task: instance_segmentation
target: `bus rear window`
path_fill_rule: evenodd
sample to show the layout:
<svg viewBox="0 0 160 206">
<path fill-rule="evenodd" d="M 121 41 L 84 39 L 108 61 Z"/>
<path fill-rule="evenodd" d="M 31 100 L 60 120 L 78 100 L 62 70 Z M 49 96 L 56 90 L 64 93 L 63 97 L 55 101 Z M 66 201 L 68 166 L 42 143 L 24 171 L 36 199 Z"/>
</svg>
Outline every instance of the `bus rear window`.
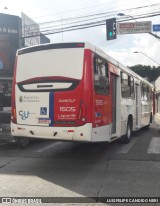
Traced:
<svg viewBox="0 0 160 206">
<path fill-rule="evenodd" d="M 26 80 L 35 78 L 40 77 L 50 77 L 50 76 L 71 78 L 81 80 L 82 78 L 83 71 L 84 49 L 84 48 L 79 47 L 81 48 L 58 49 L 54 49 L 38 51 L 38 52 L 27 53 L 23 55 L 18 56 L 17 67 L 17 73 L 16 80 L 17 82 L 21 82 Z"/>
</svg>

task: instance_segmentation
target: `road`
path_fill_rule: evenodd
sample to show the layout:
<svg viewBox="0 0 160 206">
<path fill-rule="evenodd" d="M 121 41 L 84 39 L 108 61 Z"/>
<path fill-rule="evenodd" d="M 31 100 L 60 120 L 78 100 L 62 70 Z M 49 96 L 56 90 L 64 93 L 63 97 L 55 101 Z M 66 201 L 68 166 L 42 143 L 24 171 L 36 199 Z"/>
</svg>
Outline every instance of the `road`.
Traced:
<svg viewBox="0 0 160 206">
<path fill-rule="evenodd" d="M 82 205 L 103 205 L 100 203 L 95 203 L 102 197 L 160 197 L 160 191 L 159 193 L 160 183 L 160 131 L 155 123 L 151 125 L 150 130 L 141 130 L 136 133 L 129 144 L 124 144 L 119 140 L 112 143 L 93 143 L 95 144 L 75 142 L 39 141 L 33 142 L 28 148 L 22 149 L 17 146 L 14 142 L 10 141 L 9 137 L 1 135 L 0 146 L 0 191 L 1 197 L 62 197 L 66 198 L 60 200 L 64 203 L 67 202 L 67 197 L 94 197 L 96 197 L 88 201 L 91 202 Z M 119 203 L 118 205 L 144 205 L 143 203 L 133 203 L 123 204 Z M 109 203 L 106 205 L 117 205 L 113 203 Z M 159 205 L 155 203 L 150 203 L 149 205 Z M 85 201 L 84 198 L 81 198 L 80 201 Z M 74 204 L 76 200 L 73 199 Z"/>
</svg>

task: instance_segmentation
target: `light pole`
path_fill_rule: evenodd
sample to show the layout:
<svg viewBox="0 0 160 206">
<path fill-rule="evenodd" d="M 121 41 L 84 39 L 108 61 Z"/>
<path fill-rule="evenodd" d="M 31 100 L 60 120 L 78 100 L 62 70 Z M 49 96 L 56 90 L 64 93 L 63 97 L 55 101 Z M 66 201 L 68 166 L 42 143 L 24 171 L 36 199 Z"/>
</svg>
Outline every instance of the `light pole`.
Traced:
<svg viewBox="0 0 160 206">
<path fill-rule="evenodd" d="M 9 9 L 5 6 L 2 10 L 1 14 L 2 13 L 3 13 L 5 9 Z"/>
<path fill-rule="evenodd" d="M 131 16 L 132 15 L 127 15 L 123 13 L 118 13 L 117 16 L 128 16 L 136 22 L 138 21 L 134 20 L 136 19 Z"/>
<path fill-rule="evenodd" d="M 150 57 L 144 53 L 139 51 L 135 51 L 132 53 L 140 53 L 144 55 L 153 61 L 159 66 L 160 66 L 160 64 Z"/>
</svg>

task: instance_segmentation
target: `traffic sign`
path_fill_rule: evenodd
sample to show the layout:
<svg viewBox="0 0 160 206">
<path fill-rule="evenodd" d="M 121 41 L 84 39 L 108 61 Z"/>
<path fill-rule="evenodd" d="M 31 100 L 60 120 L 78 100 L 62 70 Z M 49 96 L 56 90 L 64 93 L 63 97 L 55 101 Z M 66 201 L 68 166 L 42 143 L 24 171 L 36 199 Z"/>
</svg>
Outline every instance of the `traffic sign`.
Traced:
<svg viewBox="0 0 160 206">
<path fill-rule="evenodd" d="M 118 23 L 117 26 L 117 33 L 120 34 L 129 34 L 144 33 L 150 33 L 151 31 L 151 21 L 145 21 L 143 22 L 134 22 Z"/>
<path fill-rule="evenodd" d="M 153 31 L 155 32 L 160 31 L 160 24 L 157 24 L 153 25 Z"/>
</svg>

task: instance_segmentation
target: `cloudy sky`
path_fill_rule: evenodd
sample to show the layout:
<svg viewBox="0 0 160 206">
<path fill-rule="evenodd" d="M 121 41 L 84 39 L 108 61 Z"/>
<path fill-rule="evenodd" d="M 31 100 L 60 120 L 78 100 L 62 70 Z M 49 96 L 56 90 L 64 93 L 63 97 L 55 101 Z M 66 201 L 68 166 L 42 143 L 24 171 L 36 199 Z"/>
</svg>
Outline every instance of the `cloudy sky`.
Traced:
<svg viewBox="0 0 160 206">
<path fill-rule="evenodd" d="M 24 13 L 40 25 L 41 30 L 45 33 L 54 33 L 47 36 L 51 39 L 51 43 L 78 41 L 88 41 L 99 47 L 121 63 L 128 66 L 139 64 L 158 66 L 154 61 L 160 64 L 160 38 L 159 40 L 149 34 L 132 34 L 118 35 L 116 40 L 106 41 L 106 33 L 105 20 L 111 18 L 116 17 L 118 22 L 125 20 L 135 22 L 135 17 L 137 21 L 152 21 L 152 24 L 160 24 L 160 0 L 95 0 L 82 0 L 78 1 L 74 0 L 25 0 L 22 1 L 18 0 L 0 0 L 0 12 L 21 16 L 21 12 Z M 90 24 L 103 24 L 103 25 L 74 31 L 55 33 L 61 29 L 70 28 L 68 29 L 76 28 L 75 26 L 83 27 Z M 117 16 L 118 13 L 124 13 L 126 16 Z M 141 53 L 135 54 L 134 51 L 144 52 L 144 54 Z M 160 36 L 160 31 L 156 34 Z M 148 16 L 157 15 L 153 17 L 148 17 Z M 149 18 L 138 18 L 140 17 L 147 17 Z M 7 9 L 3 8 L 7 7 Z"/>
</svg>

